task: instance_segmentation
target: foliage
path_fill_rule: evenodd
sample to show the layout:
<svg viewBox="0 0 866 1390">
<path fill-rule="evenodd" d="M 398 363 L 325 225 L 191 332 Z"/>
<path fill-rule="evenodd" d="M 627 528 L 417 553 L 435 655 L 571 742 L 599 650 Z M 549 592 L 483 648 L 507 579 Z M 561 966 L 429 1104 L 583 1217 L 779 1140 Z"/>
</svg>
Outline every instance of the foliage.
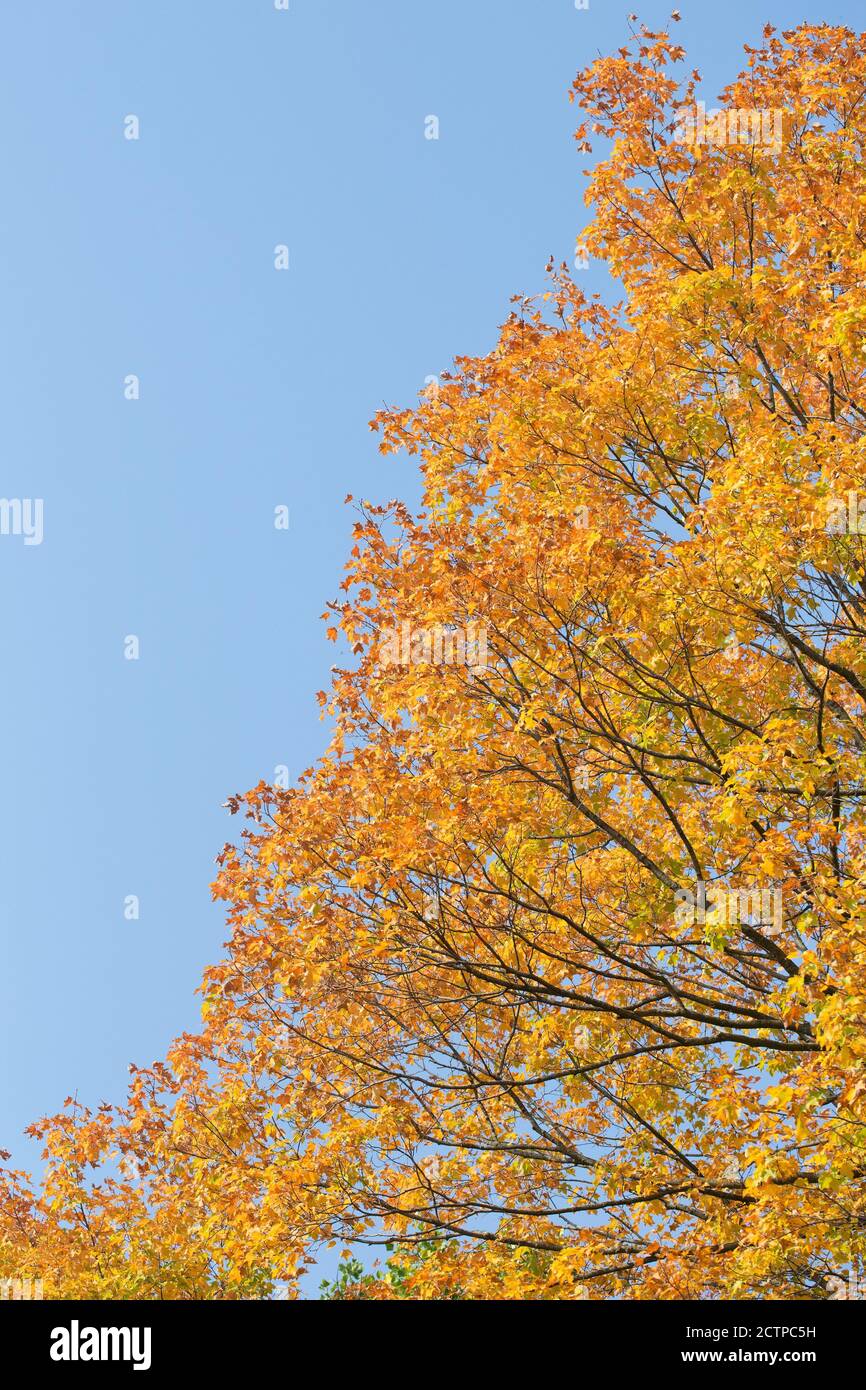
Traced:
<svg viewBox="0 0 866 1390">
<path fill-rule="evenodd" d="M 423 1280 L 427 1264 L 436 1260 L 442 1253 L 444 1242 L 420 1241 L 410 1246 L 398 1247 L 388 1243 L 389 1258 L 384 1269 L 377 1268 L 371 1273 L 366 1271 L 361 1261 L 356 1256 L 348 1256 L 340 1261 L 335 1281 L 324 1280 L 320 1286 L 322 1298 L 329 1301 L 401 1301 L 414 1299 Z M 449 1281 L 439 1296 L 452 1300 L 461 1300 L 466 1296 L 459 1284 Z"/>
<path fill-rule="evenodd" d="M 329 1297 L 497 1298 L 817 1298 L 865 1254 L 866 785 L 864 539 L 853 522 L 865 472 L 866 37 L 828 26 L 806 26 L 766 40 L 721 99 L 725 111 L 783 111 L 784 141 L 689 145 L 676 139 L 678 109 L 695 100 L 695 77 L 676 83 L 683 54 L 666 33 L 648 33 L 578 76 L 572 94 L 584 114 L 577 141 L 609 141 L 588 188 L 593 221 L 580 240 L 621 282 L 621 304 L 586 297 L 562 266 L 539 301 L 519 300 L 489 355 L 465 360 L 414 408 L 379 414 L 382 448 L 418 459 L 425 482 L 423 511 L 361 504 L 346 578 L 328 632 L 353 654 L 319 701 L 336 728 L 327 756 L 288 792 L 263 784 L 230 804 L 249 819 L 238 845 L 225 847 L 215 888 L 232 924 L 228 957 L 205 973 L 203 1031 L 178 1041 L 166 1064 L 136 1074 L 125 1109 L 90 1115 L 74 1106 L 39 1128 L 50 1158 L 42 1189 L 7 1175 L 0 1208 L 0 1272 L 41 1276 L 64 1296 L 256 1298 L 299 1272 L 319 1244 L 398 1242 L 390 1277 L 346 1265 Z M 484 630 L 485 660 L 436 660 L 429 633 Z M 394 631 L 410 633 L 408 659 L 385 660 L 383 642 Z M 703 915 L 699 883 L 717 906 Z"/>
</svg>

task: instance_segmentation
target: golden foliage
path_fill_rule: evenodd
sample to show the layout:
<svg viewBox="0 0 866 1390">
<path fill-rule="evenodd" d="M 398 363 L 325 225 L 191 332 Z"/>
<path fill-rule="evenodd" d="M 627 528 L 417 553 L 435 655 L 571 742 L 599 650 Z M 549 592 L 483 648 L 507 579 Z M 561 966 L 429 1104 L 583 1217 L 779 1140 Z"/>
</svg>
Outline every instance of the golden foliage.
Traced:
<svg viewBox="0 0 866 1390">
<path fill-rule="evenodd" d="M 766 41 L 722 98 L 724 109 L 784 112 L 784 142 L 687 145 L 676 139 L 677 112 L 696 92 L 674 76 L 683 54 L 666 35 L 642 31 L 631 47 L 595 63 L 575 81 L 582 148 L 597 134 L 610 142 L 590 181 L 593 221 L 581 241 L 622 283 L 619 306 L 584 296 L 562 266 L 539 302 L 518 301 L 490 355 L 466 360 L 413 410 L 384 411 L 375 421 L 385 452 L 405 450 L 424 470 L 424 511 L 362 504 L 342 596 L 327 615 L 356 658 L 319 700 L 336 725 L 330 753 L 289 792 L 262 785 L 231 804 L 250 818 L 240 846 L 224 849 L 215 894 L 226 903 L 233 934 L 226 960 L 206 972 L 202 1034 L 179 1041 L 166 1065 L 136 1074 L 126 1109 L 92 1116 L 74 1107 L 40 1128 L 51 1162 L 41 1190 L 7 1174 L 0 1210 L 0 1267 L 41 1276 L 61 1296 L 250 1298 L 296 1276 L 319 1243 L 398 1241 L 402 1258 L 423 1242 L 400 1287 L 416 1298 L 826 1298 L 827 1280 L 864 1257 L 866 915 L 864 539 L 855 522 L 864 479 L 866 264 L 866 40 L 840 28 L 806 26 Z M 485 660 L 434 660 L 430 643 L 382 649 L 386 633 L 484 632 Z"/>
</svg>

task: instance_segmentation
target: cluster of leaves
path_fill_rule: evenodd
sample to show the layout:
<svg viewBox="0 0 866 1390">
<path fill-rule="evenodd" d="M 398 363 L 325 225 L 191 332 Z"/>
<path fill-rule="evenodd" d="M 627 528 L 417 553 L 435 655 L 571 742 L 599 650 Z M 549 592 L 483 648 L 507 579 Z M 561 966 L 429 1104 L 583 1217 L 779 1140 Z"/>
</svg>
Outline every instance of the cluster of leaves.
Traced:
<svg viewBox="0 0 866 1390">
<path fill-rule="evenodd" d="M 321 1297 L 327 1301 L 401 1301 L 414 1299 L 427 1263 L 436 1259 L 445 1243 L 422 1240 L 411 1246 L 398 1249 L 390 1243 L 387 1247 L 389 1256 L 386 1267 L 369 1272 L 357 1257 L 349 1255 L 341 1260 L 335 1280 L 323 1280 L 320 1286 Z M 465 1295 L 459 1284 L 449 1283 L 441 1296 L 450 1300 L 463 1300 Z"/>
<path fill-rule="evenodd" d="M 0 1274 L 36 1275 L 59 1296 L 255 1298 L 297 1277 L 318 1245 L 397 1242 L 398 1254 L 380 1277 L 346 1265 L 333 1296 L 440 1298 L 818 1298 L 866 1254 L 866 780 L 865 536 L 827 524 L 828 507 L 856 495 L 866 474 L 866 176 L 866 37 L 827 25 L 766 36 L 722 99 L 725 109 L 784 112 L 784 141 L 687 146 L 676 137 L 678 108 L 694 100 L 697 78 L 676 82 L 683 53 L 665 33 L 641 32 L 630 47 L 596 62 L 575 81 L 582 148 L 598 133 L 611 142 L 588 187 L 593 220 L 581 241 L 622 282 L 621 304 L 586 297 L 559 266 L 540 302 L 519 300 L 489 355 L 466 360 L 413 410 L 381 413 L 382 447 L 419 460 L 425 483 L 424 511 L 363 505 L 332 631 L 354 654 L 319 701 L 336 726 L 327 756 L 288 792 L 263 784 L 231 803 L 249 819 L 238 844 L 224 848 L 215 890 L 233 930 L 226 958 L 206 972 L 202 1032 L 179 1040 L 165 1064 L 135 1074 L 126 1106 L 92 1115 L 74 1106 L 41 1127 L 49 1165 L 42 1187 L 7 1172 L 0 1197 Z M 485 664 L 382 661 L 383 633 L 484 627 Z M 700 882 L 742 896 L 770 890 L 782 911 L 701 919 L 677 909 Z"/>
</svg>

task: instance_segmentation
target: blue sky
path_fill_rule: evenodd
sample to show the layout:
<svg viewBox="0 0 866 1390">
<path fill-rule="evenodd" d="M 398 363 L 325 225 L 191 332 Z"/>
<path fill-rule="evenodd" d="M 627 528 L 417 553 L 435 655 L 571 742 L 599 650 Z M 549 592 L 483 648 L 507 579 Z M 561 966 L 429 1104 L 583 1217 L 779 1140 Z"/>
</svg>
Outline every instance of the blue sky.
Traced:
<svg viewBox="0 0 866 1390">
<path fill-rule="evenodd" d="M 547 257 L 568 258 L 585 217 L 568 87 L 577 68 L 626 41 L 628 10 L 660 26 L 673 4 L 554 0 L 292 0 L 286 13 L 267 0 L 46 0 L 0 8 L 0 289 L 2 320 L 0 497 L 45 499 L 42 544 L 0 535 L 3 630 L 0 864 L 0 1025 L 6 1065 L 0 1097 L 0 1141 L 22 1165 L 36 1156 L 21 1129 L 74 1091 L 88 1104 L 123 1096 L 129 1061 L 145 1065 L 197 1021 L 199 972 L 222 951 L 223 913 L 209 901 L 215 855 L 237 827 L 221 804 L 286 764 L 292 777 L 316 760 L 326 738 L 315 701 L 334 657 L 318 615 L 338 588 L 352 520 L 344 495 L 418 498 L 412 465 L 380 460 L 366 422 L 382 402 L 405 404 L 457 354 L 489 349 L 513 293 L 543 290 Z M 756 43 L 766 19 L 787 28 L 805 18 L 860 25 L 863 3 L 680 0 L 677 36 L 703 74 L 707 104 L 739 68 L 743 42 Z M 289 246 L 290 270 L 274 270 L 275 245 Z M 276 506 L 290 507 L 289 531 L 274 529 Z M 140 400 L 125 400 L 124 379 L 139 376 Z M 139 638 L 139 660 L 124 659 L 126 636 Z M 439 140 L 424 139 L 427 116 L 439 117 Z M 139 118 L 140 139 L 125 139 L 124 119 Z M 598 266 L 584 273 L 588 287 L 606 287 Z M 128 896 L 139 898 L 138 921 L 123 915 Z"/>
</svg>

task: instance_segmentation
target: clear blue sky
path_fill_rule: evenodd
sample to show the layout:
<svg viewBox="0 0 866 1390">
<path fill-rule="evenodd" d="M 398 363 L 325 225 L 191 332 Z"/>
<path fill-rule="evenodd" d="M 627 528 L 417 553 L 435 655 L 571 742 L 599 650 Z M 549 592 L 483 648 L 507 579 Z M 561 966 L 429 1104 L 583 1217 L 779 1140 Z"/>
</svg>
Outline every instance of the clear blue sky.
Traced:
<svg viewBox="0 0 866 1390">
<path fill-rule="evenodd" d="M 22 1165 L 35 1157 L 20 1131 L 75 1090 L 88 1104 L 123 1096 L 129 1061 L 146 1064 L 197 1021 L 199 972 L 222 951 L 223 918 L 208 896 L 215 855 L 237 827 L 221 803 L 287 764 L 293 777 L 316 759 L 326 738 L 314 698 L 334 658 L 318 616 L 338 588 L 352 520 L 343 495 L 418 497 L 410 466 L 381 461 L 366 423 L 382 401 L 405 404 L 458 353 L 486 351 L 514 293 L 542 290 L 547 256 L 569 257 L 583 220 L 581 167 L 566 90 L 577 68 L 626 41 L 628 10 L 659 26 L 674 4 L 591 0 L 588 12 L 565 0 L 292 0 L 288 14 L 268 0 L 5 0 L 0 6 L 0 319 L 2 326 L 0 497 L 45 499 L 42 545 L 0 535 L 3 606 L 0 873 L 2 1084 L 0 1141 Z M 677 35 L 704 76 L 707 103 L 739 68 L 743 42 L 755 43 L 766 19 L 786 28 L 804 18 L 861 24 L 863 1 L 681 0 Z M 290 271 L 274 270 L 275 244 L 289 245 Z M 278 504 L 291 508 L 289 532 L 273 528 Z M 140 400 L 123 398 L 127 375 L 140 376 Z M 124 637 L 139 637 L 140 659 L 124 660 Z M 440 140 L 424 139 L 426 116 L 440 118 Z M 139 117 L 140 139 L 124 139 L 126 116 Z M 125 898 L 139 896 L 139 920 L 124 919 Z"/>
</svg>

